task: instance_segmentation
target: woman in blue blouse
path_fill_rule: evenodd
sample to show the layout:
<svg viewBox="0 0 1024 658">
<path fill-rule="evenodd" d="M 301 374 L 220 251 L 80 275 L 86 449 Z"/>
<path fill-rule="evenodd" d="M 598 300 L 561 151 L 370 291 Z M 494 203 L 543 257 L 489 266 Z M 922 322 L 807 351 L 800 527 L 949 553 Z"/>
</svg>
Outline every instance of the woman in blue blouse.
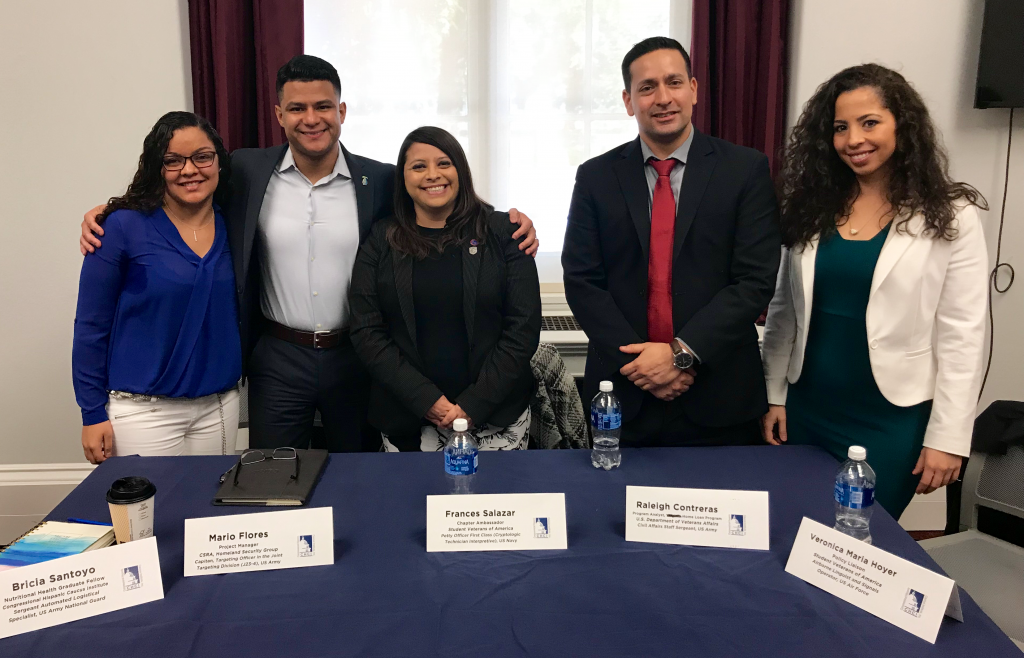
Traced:
<svg viewBox="0 0 1024 658">
<path fill-rule="evenodd" d="M 237 383 L 242 371 L 233 268 L 224 220 L 213 200 L 225 193 L 231 162 L 218 134 L 206 120 L 189 112 L 172 112 L 162 116 L 146 138 L 135 177 L 123 196 L 111 199 L 104 211 L 104 248 L 84 257 L 74 332 L 73 373 L 76 396 L 83 418 L 82 442 L 86 458 L 96 464 L 115 454 L 168 455 L 233 453 L 238 421 Z"/>
</svg>

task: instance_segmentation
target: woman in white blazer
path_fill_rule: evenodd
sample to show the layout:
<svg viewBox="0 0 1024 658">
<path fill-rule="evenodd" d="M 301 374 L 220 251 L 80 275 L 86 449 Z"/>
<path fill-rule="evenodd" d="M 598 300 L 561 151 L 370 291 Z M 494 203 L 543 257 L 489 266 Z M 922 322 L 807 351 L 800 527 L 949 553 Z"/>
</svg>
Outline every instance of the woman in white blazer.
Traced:
<svg viewBox="0 0 1024 658">
<path fill-rule="evenodd" d="M 782 231 L 785 245 L 775 294 L 766 319 L 763 354 L 770 408 L 763 421 L 764 440 L 775 445 L 783 442 L 820 445 L 844 460 L 849 445 L 863 445 L 878 477 L 874 498 L 897 519 L 915 494 L 929 492 L 958 478 L 962 456 L 968 456 L 981 376 L 987 306 L 988 257 L 977 208 L 988 209 L 976 189 L 949 179 L 946 156 L 922 99 L 900 74 L 875 64 L 847 68 L 819 87 L 808 103 L 790 139 L 780 179 Z"/>
</svg>

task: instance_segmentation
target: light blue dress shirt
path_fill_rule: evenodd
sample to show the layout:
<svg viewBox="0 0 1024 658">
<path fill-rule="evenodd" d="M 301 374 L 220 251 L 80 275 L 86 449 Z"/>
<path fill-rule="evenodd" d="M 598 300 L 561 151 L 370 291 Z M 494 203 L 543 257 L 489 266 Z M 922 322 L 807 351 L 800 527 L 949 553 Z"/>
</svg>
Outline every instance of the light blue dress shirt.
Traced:
<svg viewBox="0 0 1024 658">
<path fill-rule="evenodd" d="M 269 181 L 259 218 L 261 275 L 262 279 L 261 308 L 265 317 L 290 328 L 306 331 L 328 331 L 347 327 L 349 316 L 348 294 L 352 271 L 359 246 L 359 229 L 355 185 L 341 149 L 332 173 L 313 184 L 299 171 L 289 148 Z"/>
</svg>

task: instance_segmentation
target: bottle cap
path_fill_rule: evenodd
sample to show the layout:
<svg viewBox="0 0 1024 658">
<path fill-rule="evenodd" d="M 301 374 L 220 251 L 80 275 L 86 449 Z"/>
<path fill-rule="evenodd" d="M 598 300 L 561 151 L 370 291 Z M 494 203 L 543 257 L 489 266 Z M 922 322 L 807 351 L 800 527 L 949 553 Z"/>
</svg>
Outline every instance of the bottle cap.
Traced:
<svg viewBox="0 0 1024 658">
<path fill-rule="evenodd" d="M 468 430 L 468 424 L 467 420 L 463 418 L 458 418 L 453 423 L 453 427 L 454 431 L 459 432 L 464 432 Z"/>
<path fill-rule="evenodd" d="M 867 452 L 865 448 L 860 446 L 850 446 L 848 450 L 848 459 L 856 461 L 862 461 L 866 460 L 866 456 Z"/>
<path fill-rule="evenodd" d="M 613 388 L 612 382 L 606 380 L 600 382 L 599 387 L 600 392 L 612 392 Z"/>
</svg>

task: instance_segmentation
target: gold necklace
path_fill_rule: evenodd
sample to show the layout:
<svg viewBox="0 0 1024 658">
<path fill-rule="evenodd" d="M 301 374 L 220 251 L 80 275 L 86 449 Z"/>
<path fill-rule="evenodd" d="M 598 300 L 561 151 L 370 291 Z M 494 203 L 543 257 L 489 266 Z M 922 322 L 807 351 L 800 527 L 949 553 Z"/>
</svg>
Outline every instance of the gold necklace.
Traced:
<svg viewBox="0 0 1024 658">
<path fill-rule="evenodd" d="M 198 242 L 197 232 L 204 229 L 212 223 L 212 207 L 211 210 L 211 218 L 205 221 L 203 225 L 197 228 L 188 224 L 182 220 L 165 205 L 164 209 L 172 219 L 188 228 L 193 229 L 194 241 Z"/>
<path fill-rule="evenodd" d="M 851 226 L 849 228 L 849 232 L 852 237 L 856 235 L 870 222 L 866 222 L 858 229 L 856 229 Z M 876 222 L 877 220 L 889 213 L 884 213 L 877 216 L 875 219 Z M 883 203 L 879 208 L 879 210 L 887 204 Z M 848 221 L 849 223 L 849 216 Z"/>
</svg>

